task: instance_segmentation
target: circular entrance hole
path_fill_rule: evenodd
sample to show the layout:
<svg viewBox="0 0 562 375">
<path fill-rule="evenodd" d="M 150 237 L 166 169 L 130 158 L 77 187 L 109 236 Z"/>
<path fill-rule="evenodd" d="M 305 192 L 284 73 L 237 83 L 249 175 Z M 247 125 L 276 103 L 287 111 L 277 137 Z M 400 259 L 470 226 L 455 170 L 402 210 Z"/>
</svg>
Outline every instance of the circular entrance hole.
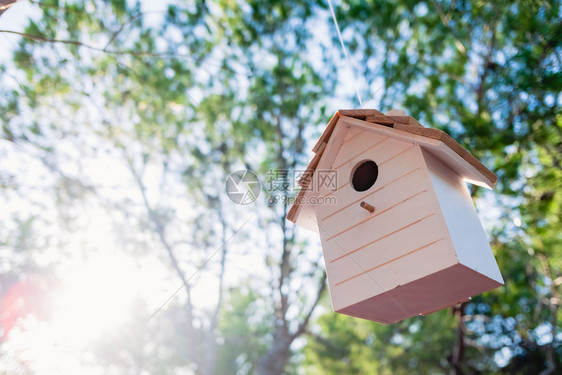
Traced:
<svg viewBox="0 0 562 375">
<path fill-rule="evenodd" d="M 365 191 L 372 187 L 376 181 L 378 176 L 378 166 L 374 161 L 370 160 L 365 160 L 357 164 L 354 169 L 351 176 L 351 184 L 354 189 L 359 192 Z"/>
</svg>

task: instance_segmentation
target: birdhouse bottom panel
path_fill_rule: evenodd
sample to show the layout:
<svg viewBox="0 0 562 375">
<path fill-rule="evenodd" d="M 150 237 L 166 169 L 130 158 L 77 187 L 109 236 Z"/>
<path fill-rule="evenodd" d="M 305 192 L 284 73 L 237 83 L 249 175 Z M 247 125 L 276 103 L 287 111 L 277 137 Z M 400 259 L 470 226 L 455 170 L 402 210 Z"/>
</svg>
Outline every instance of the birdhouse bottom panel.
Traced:
<svg viewBox="0 0 562 375">
<path fill-rule="evenodd" d="M 431 313 L 467 300 L 472 296 L 497 287 L 502 284 L 460 264 L 453 266 L 406 284 L 346 307 L 336 310 L 336 312 L 352 316 L 388 324 L 418 315 L 426 315 Z"/>
</svg>

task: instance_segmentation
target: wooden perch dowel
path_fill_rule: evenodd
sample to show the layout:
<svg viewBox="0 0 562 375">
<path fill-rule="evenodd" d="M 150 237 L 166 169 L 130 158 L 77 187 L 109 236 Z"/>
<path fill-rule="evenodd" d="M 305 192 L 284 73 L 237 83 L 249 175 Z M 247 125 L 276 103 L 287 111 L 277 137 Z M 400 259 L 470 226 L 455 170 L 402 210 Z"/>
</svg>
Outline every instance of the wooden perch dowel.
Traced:
<svg viewBox="0 0 562 375">
<path fill-rule="evenodd" d="M 372 213 L 375 211 L 375 207 L 369 204 L 364 201 L 363 200 L 360 204 L 361 207 Z"/>
</svg>

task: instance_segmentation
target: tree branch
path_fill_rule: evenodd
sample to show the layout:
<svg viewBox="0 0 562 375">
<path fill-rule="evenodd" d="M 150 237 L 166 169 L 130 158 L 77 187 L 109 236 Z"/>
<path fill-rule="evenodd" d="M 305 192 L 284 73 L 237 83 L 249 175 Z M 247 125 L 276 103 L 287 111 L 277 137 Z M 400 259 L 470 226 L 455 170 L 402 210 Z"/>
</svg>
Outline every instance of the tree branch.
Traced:
<svg viewBox="0 0 562 375">
<path fill-rule="evenodd" d="M 199 64 L 204 60 L 195 58 L 190 55 L 167 53 L 158 53 L 146 51 L 126 50 L 109 50 L 108 48 L 110 43 L 114 41 L 116 37 L 122 30 L 121 28 L 115 32 L 104 48 L 92 45 L 76 40 L 54 39 L 48 38 L 38 35 L 31 34 L 10 30 L 0 29 L 0 33 L 14 34 L 33 41 L 38 42 L 55 44 L 59 43 L 61 44 L 72 45 L 85 48 L 93 51 L 105 53 L 111 55 L 115 55 L 120 56 L 125 55 L 141 57 L 150 57 L 164 59 L 170 59 L 177 58 L 186 59 Z M 205 62 L 205 64 L 211 66 L 224 70 L 232 72 L 234 74 L 246 77 L 251 77 L 251 74 L 249 74 L 235 70 L 227 66 L 215 64 L 211 62 Z"/>
<path fill-rule="evenodd" d="M 122 23 L 120 27 L 114 32 L 109 40 L 103 49 L 104 53 L 105 51 L 106 53 L 108 48 L 111 44 L 124 29 L 125 27 L 136 20 L 140 18 L 145 14 L 142 13 L 138 13 L 138 14 L 131 16 L 126 22 Z"/>
<path fill-rule="evenodd" d="M 303 320 L 299 325 L 298 329 L 291 335 L 292 340 L 294 340 L 305 332 L 308 326 L 310 319 L 312 315 L 323 295 L 325 291 L 326 287 L 326 277 L 327 279 L 326 271 L 324 271 L 320 279 L 316 297 L 308 312 Z"/>
<path fill-rule="evenodd" d="M 222 212 L 222 210 L 219 206 L 218 210 L 219 221 L 221 225 L 222 229 L 221 237 L 221 241 L 224 245 L 222 251 L 220 262 L 219 280 L 218 293 L 218 298 L 217 303 L 211 318 L 210 331 L 214 331 L 216 328 L 218 323 L 220 312 L 222 306 L 224 294 L 224 275 L 226 267 L 226 259 L 228 250 L 226 244 L 228 241 L 226 233 L 227 224 Z"/>
<path fill-rule="evenodd" d="M 460 52 L 464 55 L 468 57 L 467 48 L 454 28 L 450 26 L 450 21 L 453 16 L 446 16 L 442 8 L 436 0 L 431 1 L 439 15 L 440 19 L 442 23 L 451 33 L 455 39 L 455 45 Z"/>
<path fill-rule="evenodd" d="M 141 177 L 134 168 L 131 161 L 127 158 L 128 165 L 131 172 L 139 189 L 145 208 L 146 209 L 150 220 L 154 226 L 159 239 L 167 253 L 173 268 L 180 279 L 185 290 L 187 298 L 187 316 L 191 331 L 193 329 L 193 309 L 191 301 L 191 288 L 185 274 L 179 265 L 179 262 L 172 248 L 165 235 L 163 226 L 156 214 L 150 205 L 146 193 L 146 189 L 142 181 Z"/>
<path fill-rule="evenodd" d="M 544 351 L 546 352 L 547 366 L 539 375 L 547 375 L 554 374 L 557 367 L 556 355 L 554 346 L 555 344 L 557 332 L 557 320 L 558 306 L 560 303 L 560 299 L 556 284 L 554 283 L 555 278 L 549 265 L 548 260 L 544 254 L 539 254 L 538 257 L 546 275 L 551 279 L 550 287 L 551 297 L 548 301 L 548 304 L 550 308 L 550 320 L 552 341 L 544 346 Z"/>
<path fill-rule="evenodd" d="M 0 33 L 14 34 L 33 41 L 46 43 L 74 45 L 80 47 L 86 48 L 95 51 L 116 55 L 127 55 L 151 57 L 189 57 L 191 56 L 172 54 L 162 54 L 145 51 L 126 50 L 122 51 L 116 50 L 108 50 L 105 48 L 95 46 L 75 40 L 54 39 L 48 38 L 38 35 L 31 34 L 10 30 L 0 29 Z"/>
<path fill-rule="evenodd" d="M 29 94 L 29 90 L 19 82 L 19 81 L 15 75 L 14 75 L 9 72 L 1 65 L 0 66 L 0 70 L 1 70 L 9 77 L 13 79 L 20 88 L 21 89 L 27 94 Z"/>
<path fill-rule="evenodd" d="M 465 326 L 463 317 L 465 312 L 466 302 L 457 305 L 452 308 L 452 312 L 455 316 L 457 320 L 458 324 L 457 329 L 457 335 L 451 356 L 449 357 L 449 361 L 452 367 L 450 371 L 451 375 L 463 375 L 462 367 L 462 363 L 464 358 L 465 344 Z"/>
</svg>

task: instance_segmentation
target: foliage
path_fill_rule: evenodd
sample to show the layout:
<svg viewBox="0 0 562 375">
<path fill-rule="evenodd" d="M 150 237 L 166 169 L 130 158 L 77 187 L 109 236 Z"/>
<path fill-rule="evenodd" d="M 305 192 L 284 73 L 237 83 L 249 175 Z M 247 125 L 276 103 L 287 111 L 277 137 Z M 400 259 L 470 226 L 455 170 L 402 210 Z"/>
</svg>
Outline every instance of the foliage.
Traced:
<svg viewBox="0 0 562 375">
<path fill-rule="evenodd" d="M 62 288 L 66 273 L 80 259 L 93 258 L 109 248 L 143 265 L 160 265 L 168 271 L 161 288 L 175 297 L 163 304 L 140 295 L 133 298 L 127 321 L 82 347 L 78 364 L 94 371 L 219 374 L 228 373 L 349 373 L 353 374 L 468 373 L 555 373 L 561 357 L 562 169 L 561 59 L 559 1 L 346 1 L 334 7 L 351 60 L 344 62 L 327 4 L 308 1 L 202 1 L 173 3 L 157 13 L 144 11 L 145 4 L 120 0 L 32 1 L 41 14 L 29 20 L 11 60 L 0 65 L 1 157 L 10 162 L 0 164 L 0 195 L 4 209 L 0 214 L 1 291 L 4 296 L 15 286 L 33 291 Z M 356 69 L 360 91 L 371 107 L 383 110 L 401 107 L 425 125 L 444 129 L 499 175 L 496 193 L 472 189 L 480 210 L 487 217 L 492 246 L 507 285 L 477 297 L 462 307 L 386 326 L 331 313 L 326 297 L 318 244 L 284 220 L 289 202 L 266 204 L 273 191 L 265 191 L 253 207 L 236 207 L 223 193 L 224 180 L 234 169 L 256 170 L 265 186 L 271 170 L 294 171 L 307 165 L 310 147 L 333 112 L 354 102 L 348 82 L 342 80 Z M 14 331 L 51 322 L 48 302 L 23 314 Z M 22 366 L 17 356 L 21 343 L 4 327 L 1 356 L 7 365 Z M 101 221 L 111 221 L 110 230 L 89 233 Z M 452 353 L 461 344 L 464 355 L 454 360 Z M 31 361 L 26 368 L 31 373 L 40 372 Z M 17 3 L 2 18 L 17 10 Z"/>
<path fill-rule="evenodd" d="M 453 339 L 455 324 L 454 320 L 449 318 L 450 311 L 443 311 L 426 317 L 412 319 L 388 326 L 351 318 L 341 315 L 327 314 L 321 317 L 318 322 L 322 328 L 324 335 L 319 334 L 306 350 L 310 352 L 309 372 L 313 373 L 330 374 L 342 373 L 351 374 L 373 374 L 444 373 L 449 367 L 446 358 L 434 354 L 438 352 L 447 353 L 450 349 L 450 344 Z"/>
<path fill-rule="evenodd" d="M 473 350 L 466 353 L 464 372 L 495 373 L 504 361 L 509 363 L 503 370 L 509 373 L 534 373 L 553 370 L 560 356 L 560 282 L 562 237 L 560 233 L 560 183 L 562 176 L 558 158 L 562 151 L 560 113 L 560 60 L 561 56 L 559 2 L 419 2 L 411 1 L 377 2 L 350 2 L 346 10 L 342 7 L 338 16 L 343 27 L 354 31 L 348 42 L 361 57 L 365 77 L 373 83 L 382 69 L 386 90 L 380 98 L 380 107 L 395 107 L 399 103 L 423 123 L 444 129 L 498 173 L 498 201 L 502 211 L 493 228 L 493 247 L 506 282 L 505 287 L 475 298 L 467 307 L 465 319 L 467 329 L 465 343 Z M 423 319 L 420 331 L 434 335 L 435 331 Z M 435 364 L 432 370 L 417 369 L 420 373 L 443 371 Z M 475 196 L 483 196 L 483 191 L 475 190 Z M 530 362 L 523 366 L 522 357 Z M 489 205 L 479 207 L 489 211 Z M 380 70 L 370 68 L 378 64 Z"/>
</svg>

